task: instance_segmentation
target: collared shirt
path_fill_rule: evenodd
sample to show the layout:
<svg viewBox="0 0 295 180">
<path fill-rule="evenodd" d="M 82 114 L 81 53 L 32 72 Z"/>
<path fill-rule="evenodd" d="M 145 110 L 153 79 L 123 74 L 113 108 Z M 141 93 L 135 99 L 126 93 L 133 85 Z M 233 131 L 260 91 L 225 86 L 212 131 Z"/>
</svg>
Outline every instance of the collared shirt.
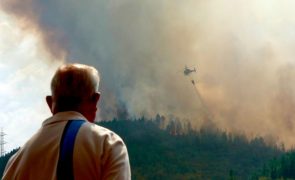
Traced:
<svg viewBox="0 0 295 180">
<path fill-rule="evenodd" d="M 110 179 L 127 180 L 131 179 L 129 160 L 126 146 L 120 137 L 113 132 L 107 129 L 93 123 L 89 123 L 82 114 L 72 111 L 58 113 L 44 121 L 38 132 L 34 135 L 29 140 L 9 161 L 6 166 L 4 173 L 3 180 L 55 180 L 61 139 L 64 128 L 68 120 L 85 120 L 86 122 L 81 127 L 77 135 L 74 148 L 73 159 L 73 166 L 74 176 L 76 180 L 91 180 L 100 179 L 105 180 Z"/>
</svg>

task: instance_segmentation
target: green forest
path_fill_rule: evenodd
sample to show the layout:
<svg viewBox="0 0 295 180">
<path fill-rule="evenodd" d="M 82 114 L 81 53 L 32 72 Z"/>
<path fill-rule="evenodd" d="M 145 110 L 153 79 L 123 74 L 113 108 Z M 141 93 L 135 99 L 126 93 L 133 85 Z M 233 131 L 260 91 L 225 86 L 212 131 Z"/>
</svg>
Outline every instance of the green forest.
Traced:
<svg viewBox="0 0 295 180">
<path fill-rule="evenodd" d="M 214 179 L 218 180 L 227 179 L 295 179 L 295 152 L 291 151 L 286 151 L 281 147 L 271 144 L 266 143 L 263 138 L 258 137 L 249 141 L 244 135 L 227 133 L 216 128 L 208 127 L 204 127 L 198 130 L 194 130 L 189 123 L 181 123 L 178 119 L 170 120 L 164 124 L 164 119 L 158 115 L 155 119 L 146 119 L 143 117 L 139 119 L 127 120 L 121 120 L 115 119 L 111 121 L 103 121 L 98 124 L 114 131 L 122 137 L 128 148 L 132 172 L 132 179 L 138 180 L 145 179 L 170 179 Z M 1 175 L 10 156 L 18 150 L 16 149 L 0 158 L 0 171 Z"/>
</svg>

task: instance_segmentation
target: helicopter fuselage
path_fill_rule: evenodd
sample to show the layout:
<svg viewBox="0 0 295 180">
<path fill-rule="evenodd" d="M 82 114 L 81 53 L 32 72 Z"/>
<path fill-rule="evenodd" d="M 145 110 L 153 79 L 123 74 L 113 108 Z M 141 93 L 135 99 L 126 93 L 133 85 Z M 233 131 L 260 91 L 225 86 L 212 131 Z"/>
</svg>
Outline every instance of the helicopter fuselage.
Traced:
<svg viewBox="0 0 295 180">
<path fill-rule="evenodd" d="M 183 74 L 187 76 L 188 75 L 193 72 L 197 72 L 196 71 L 195 67 L 194 69 L 190 69 L 186 67 L 185 68 L 183 73 L 185 73 Z"/>
</svg>

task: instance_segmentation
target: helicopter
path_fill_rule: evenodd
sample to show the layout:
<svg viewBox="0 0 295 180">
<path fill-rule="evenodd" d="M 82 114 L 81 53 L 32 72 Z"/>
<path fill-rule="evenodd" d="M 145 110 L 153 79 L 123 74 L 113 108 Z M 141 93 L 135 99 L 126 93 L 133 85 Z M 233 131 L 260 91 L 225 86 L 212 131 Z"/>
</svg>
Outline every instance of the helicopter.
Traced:
<svg viewBox="0 0 295 180">
<path fill-rule="evenodd" d="M 183 72 L 185 76 L 187 76 L 191 74 L 189 73 L 196 72 L 196 68 L 195 67 L 192 69 L 191 69 L 186 66 L 185 67 Z"/>
</svg>

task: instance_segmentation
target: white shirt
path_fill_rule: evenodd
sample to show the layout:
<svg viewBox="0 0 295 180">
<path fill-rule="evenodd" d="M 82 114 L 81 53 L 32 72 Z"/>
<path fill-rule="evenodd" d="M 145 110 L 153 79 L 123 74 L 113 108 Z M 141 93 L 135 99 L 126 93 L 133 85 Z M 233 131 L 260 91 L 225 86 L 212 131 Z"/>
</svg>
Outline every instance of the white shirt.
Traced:
<svg viewBox="0 0 295 180">
<path fill-rule="evenodd" d="M 127 149 L 121 138 L 113 132 L 107 129 L 93 123 L 89 123 L 83 115 L 77 112 L 71 111 L 58 113 L 44 121 L 41 128 L 39 130 L 9 161 L 6 166 L 3 176 L 3 180 L 56 180 L 56 175 L 57 165 L 59 157 L 59 151 L 63 130 L 68 120 L 85 120 L 86 122 L 81 127 L 76 137 L 73 156 L 73 169 L 75 180 L 92 180 L 101 179 L 105 180 L 110 179 L 127 180 L 131 179 L 129 159 Z"/>
</svg>

